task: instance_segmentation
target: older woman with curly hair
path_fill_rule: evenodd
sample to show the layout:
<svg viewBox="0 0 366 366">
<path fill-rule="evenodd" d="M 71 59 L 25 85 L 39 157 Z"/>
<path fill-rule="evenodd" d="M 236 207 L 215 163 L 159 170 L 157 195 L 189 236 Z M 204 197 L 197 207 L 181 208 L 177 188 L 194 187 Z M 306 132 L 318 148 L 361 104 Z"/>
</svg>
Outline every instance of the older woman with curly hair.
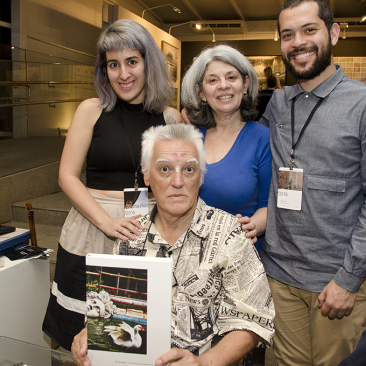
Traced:
<svg viewBox="0 0 366 366">
<path fill-rule="evenodd" d="M 253 121 L 257 113 L 256 107 L 258 95 L 258 80 L 254 68 L 244 55 L 237 50 L 227 45 L 219 45 L 214 47 L 203 50 L 185 74 L 182 84 L 182 102 L 191 123 L 197 126 L 204 136 L 204 144 L 207 156 L 207 171 L 204 182 L 200 189 L 199 196 L 209 205 L 219 208 L 239 217 L 244 229 L 248 230 L 247 236 L 252 238 L 259 252 L 262 237 L 266 228 L 267 205 L 271 176 L 271 156 L 269 142 L 269 133 L 267 128 Z"/>
</svg>

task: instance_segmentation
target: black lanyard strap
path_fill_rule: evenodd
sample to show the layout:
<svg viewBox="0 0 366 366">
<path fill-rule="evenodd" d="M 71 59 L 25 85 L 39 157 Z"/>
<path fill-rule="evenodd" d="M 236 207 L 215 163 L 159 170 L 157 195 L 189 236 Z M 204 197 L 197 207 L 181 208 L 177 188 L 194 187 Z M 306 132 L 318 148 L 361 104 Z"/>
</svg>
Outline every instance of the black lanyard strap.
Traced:
<svg viewBox="0 0 366 366">
<path fill-rule="evenodd" d="M 135 160 L 133 154 L 132 146 L 126 129 L 125 130 L 125 135 L 127 143 L 130 153 L 131 158 L 135 171 L 135 176 L 134 187 L 136 191 L 138 188 L 137 175 L 141 165 L 140 161 L 139 160 L 136 168 L 136 165 Z"/>
<path fill-rule="evenodd" d="M 125 136 L 126 140 L 129 150 L 132 162 L 135 172 L 134 187 L 136 191 L 138 188 L 137 176 L 141 166 L 140 158 L 138 156 L 138 161 L 136 165 L 135 159 L 133 153 L 133 151 L 129 136 L 128 131 L 124 123 L 122 114 L 121 114 L 119 119 L 120 119 L 121 124 L 125 132 Z M 149 113 L 145 131 L 150 125 L 150 121 L 151 113 L 150 115 Z"/>
<path fill-rule="evenodd" d="M 324 100 L 324 98 L 320 98 L 319 100 L 312 110 L 309 116 L 300 132 L 300 133 L 296 142 L 294 144 L 294 135 L 295 115 L 295 97 L 292 101 L 291 112 L 291 124 L 292 144 L 292 148 L 291 152 L 289 165 L 291 170 L 293 169 L 293 165 L 295 156 L 294 155 L 294 151 L 296 146 L 310 122 L 312 118 L 316 111 Z"/>
</svg>

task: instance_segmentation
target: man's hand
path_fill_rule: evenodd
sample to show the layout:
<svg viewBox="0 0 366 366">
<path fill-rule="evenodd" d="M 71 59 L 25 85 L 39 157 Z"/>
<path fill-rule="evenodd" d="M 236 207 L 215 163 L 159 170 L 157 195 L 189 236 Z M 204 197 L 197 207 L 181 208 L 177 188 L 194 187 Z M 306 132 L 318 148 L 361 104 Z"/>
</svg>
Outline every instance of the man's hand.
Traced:
<svg viewBox="0 0 366 366">
<path fill-rule="evenodd" d="M 87 328 L 84 328 L 80 333 L 75 336 L 71 347 L 71 352 L 72 352 L 75 363 L 79 366 L 91 366 L 90 360 L 89 359 L 87 355 Z"/>
<path fill-rule="evenodd" d="M 158 358 L 155 362 L 155 366 L 165 366 L 171 364 L 175 366 L 187 366 L 185 365 L 194 366 L 204 366 L 209 364 L 200 363 L 200 358 L 195 356 L 187 350 L 174 348 L 169 351 Z"/>
<path fill-rule="evenodd" d="M 191 123 L 188 117 L 188 114 L 185 107 L 181 112 L 181 117 L 184 124 L 191 124 Z"/>
<path fill-rule="evenodd" d="M 247 216 L 243 217 L 241 214 L 237 214 L 236 217 L 240 220 L 238 220 L 241 225 L 242 225 L 242 229 L 243 231 L 247 231 L 245 235 L 246 235 L 247 238 L 251 238 L 254 245 L 257 241 L 257 235 L 256 224 Z"/>
<path fill-rule="evenodd" d="M 357 294 L 349 291 L 339 286 L 332 280 L 322 291 L 318 298 L 319 303 L 319 307 L 323 315 L 327 316 L 331 319 L 337 318 L 340 319 L 351 314 L 356 300 Z"/>
</svg>

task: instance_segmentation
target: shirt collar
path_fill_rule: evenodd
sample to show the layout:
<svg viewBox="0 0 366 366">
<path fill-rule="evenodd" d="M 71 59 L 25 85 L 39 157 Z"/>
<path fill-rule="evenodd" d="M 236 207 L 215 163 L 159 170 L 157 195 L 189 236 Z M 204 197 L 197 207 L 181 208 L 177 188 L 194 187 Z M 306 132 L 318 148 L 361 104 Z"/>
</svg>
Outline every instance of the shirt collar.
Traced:
<svg viewBox="0 0 366 366">
<path fill-rule="evenodd" d="M 206 210 L 207 207 L 211 209 L 211 207 L 207 206 L 204 201 L 200 198 L 198 198 L 196 207 L 195 211 L 189 230 L 193 232 L 196 235 L 202 238 L 206 238 L 209 234 L 209 224 L 206 219 L 206 216 L 210 216 L 214 213 Z M 155 227 L 154 221 L 158 210 L 156 204 L 151 211 L 150 219 Z"/>
<path fill-rule="evenodd" d="M 311 91 L 312 94 L 319 98 L 324 98 L 328 96 L 334 89 L 338 85 L 345 75 L 341 66 L 335 64 L 336 70 L 332 75 Z M 298 82 L 292 89 L 289 94 L 289 101 L 301 94 L 305 92 Z"/>
</svg>

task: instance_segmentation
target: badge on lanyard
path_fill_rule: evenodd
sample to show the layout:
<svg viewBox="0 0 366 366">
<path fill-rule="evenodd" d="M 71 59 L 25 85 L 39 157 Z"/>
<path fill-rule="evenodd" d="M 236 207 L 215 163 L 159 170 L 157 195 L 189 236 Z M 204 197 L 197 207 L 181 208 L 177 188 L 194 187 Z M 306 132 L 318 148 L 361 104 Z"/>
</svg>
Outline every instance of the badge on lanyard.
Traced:
<svg viewBox="0 0 366 366">
<path fill-rule="evenodd" d="M 148 188 L 139 188 L 137 179 L 141 164 L 140 162 L 136 163 L 133 152 L 132 145 L 130 141 L 127 128 L 125 131 L 125 136 L 128 147 L 135 172 L 134 177 L 134 188 L 124 188 L 124 211 L 125 217 L 131 217 L 140 214 L 143 216 L 149 213 L 148 202 Z M 124 129 L 124 122 L 121 114 L 120 118 L 121 124 Z"/>
<path fill-rule="evenodd" d="M 148 188 L 137 188 L 139 189 L 131 188 L 125 188 L 124 191 L 124 211 L 125 217 L 129 217 L 141 214 L 142 216 L 148 214 L 149 210 L 148 205 Z"/>
<path fill-rule="evenodd" d="M 277 193 L 277 207 L 280 208 L 301 211 L 302 199 L 303 177 L 303 169 L 294 168 L 295 160 L 295 149 L 298 143 L 316 111 L 325 99 L 321 97 L 313 108 L 302 129 L 301 130 L 296 142 L 294 141 L 295 111 L 295 97 L 292 101 L 291 110 L 291 128 L 292 146 L 289 163 L 289 168 L 283 167 L 279 167 L 278 195 Z"/>
<path fill-rule="evenodd" d="M 302 198 L 303 176 L 303 169 L 294 168 L 292 169 L 284 167 L 280 167 L 279 170 L 278 193 L 277 198 L 277 207 L 280 208 L 294 210 L 301 210 Z"/>
</svg>

